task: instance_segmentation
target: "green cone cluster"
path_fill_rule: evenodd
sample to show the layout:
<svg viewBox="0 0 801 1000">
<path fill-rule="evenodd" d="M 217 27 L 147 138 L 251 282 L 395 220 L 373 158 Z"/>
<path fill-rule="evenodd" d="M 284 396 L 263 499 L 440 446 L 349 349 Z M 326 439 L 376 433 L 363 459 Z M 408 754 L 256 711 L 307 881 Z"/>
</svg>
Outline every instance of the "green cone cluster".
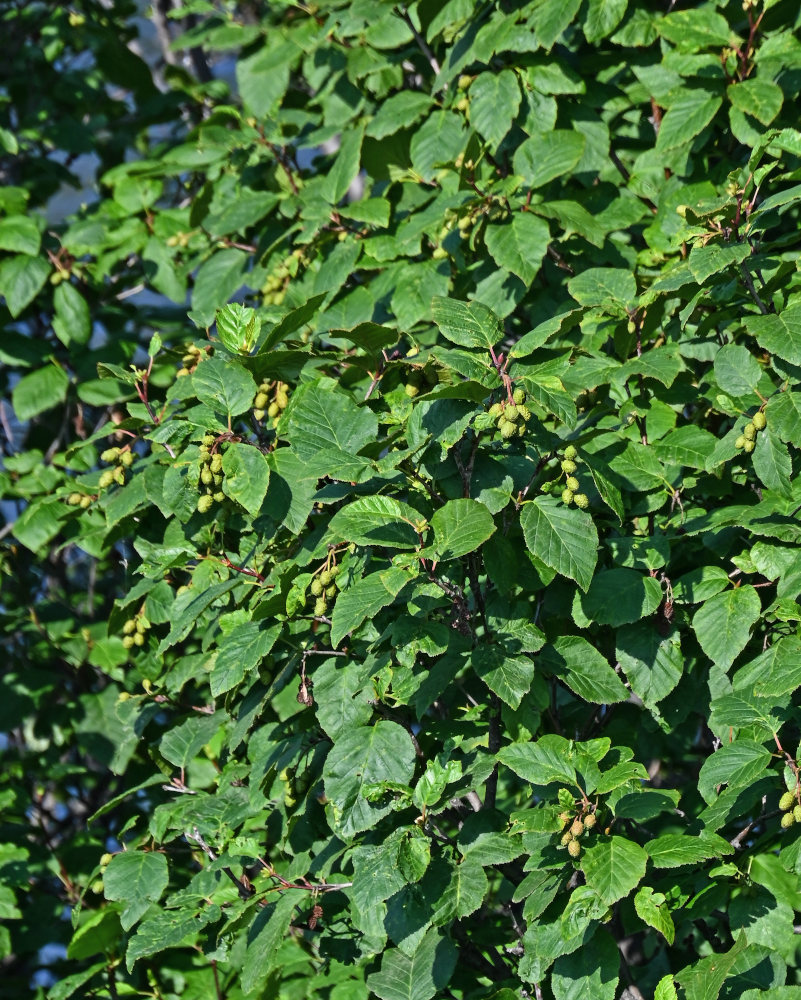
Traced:
<svg viewBox="0 0 801 1000">
<path fill-rule="evenodd" d="M 514 390 L 511 403 L 508 399 L 493 404 L 489 409 L 488 414 L 496 420 L 497 427 L 502 439 L 507 440 L 525 435 L 527 424 L 531 419 L 532 415 L 526 404 L 526 392 L 521 388 Z"/>
<path fill-rule="evenodd" d="M 779 803 L 779 808 L 784 814 L 781 819 L 781 827 L 786 830 L 797 822 L 801 823 L 801 804 L 799 804 L 796 793 L 787 790 L 781 797 Z"/>
<path fill-rule="evenodd" d="M 580 492 L 580 483 L 576 475 L 580 460 L 576 449 L 573 445 L 569 445 L 565 448 L 560 468 L 565 476 L 565 486 L 561 495 L 562 502 L 568 506 L 574 503 L 579 508 L 583 510 L 589 506 L 589 500 L 586 494 Z"/>
<path fill-rule="evenodd" d="M 145 642 L 146 633 L 150 628 L 150 622 L 142 615 L 138 615 L 137 617 L 126 620 L 122 626 L 123 637 L 122 641 L 125 648 L 130 649 L 143 646 Z"/>
<path fill-rule="evenodd" d="M 200 492 L 197 503 L 197 510 L 201 513 L 207 513 L 215 503 L 219 503 L 225 500 L 225 495 L 222 489 L 224 477 L 222 453 L 218 448 L 217 438 L 210 433 L 204 436 L 199 451 L 200 463 L 200 471 L 198 487 Z"/>
<path fill-rule="evenodd" d="M 128 448 L 113 447 L 103 451 L 100 457 L 105 463 L 114 463 L 114 467 L 103 471 L 98 482 L 99 490 L 105 490 L 113 484 L 125 485 L 126 469 L 130 469 L 135 460 L 135 454 Z"/>
<path fill-rule="evenodd" d="M 561 845 L 567 848 L 568 852 L 573 859 L 578 858 L 581 852 L 580 838 L 588 831 L 592 830 L 597 825 L 597 818 L 594 812 L 590 812 L 585 815 L 575 817 L 568 813 L 560 813 L 560 818 L 567 827 L 563 832 L 560 841 Z"/>
<path fill-rule="evenodd" d="M 330 603 L 334 601 L 339 591 L 336 579 L 340 571 L 340 567 L 334 563 L 323 568 L 314 578 L 309 587 L 308 601 L 314 600 L 313 612 L 315 616 L 321 616 L 326 614 Z"/>
<path fill-rule="evenodd" d="M 272 427 L 277 428 L 281 416 L 288 405 L 289 399 L 288 385 L 280 381 L 273 382 L 263 381 L 260 385 L 253 402 L 253 415 L 256 420 L 261 421 L 266 417 L 272 421 Z"/>
<path fill-rule="evenodd" d="M 77 492 L 73 492 L 68 495 L 66 503 L 71 506 L 79 506 L 83 509 L 87 509 L 91 504 L 93 499 L 90 495 Z"/>
<path fill-rule="evenodd" d="M 189 374 L 196 368 L 198 364 L 205 356 L 205 352 L 194 344 L 190 344 L 182 358 L 182 366 L 177 372 L 177 376 L 184 376 Z"/>
<path fill-rule="evenodd" d="M 749 453 L 754 451 L 757 434 L 765 428 L 767 423 L 766 417 L 763 411 L 759 410 L 754 414 L 749 423 L 744 427 L 743 432 L 735 441 L 735 447 L 739 450 Z"/>
<path fill-rule="evenodd" d="M 296 248 L 289 256 L 279 263 L 268 276 L 262 288 L 262 299 L 264 305 L 281 305 L 284 301 L 287 288 L 292 278 L 297 275 L 299 266 L 307 264 L 301 248 Z"/>
</svg>

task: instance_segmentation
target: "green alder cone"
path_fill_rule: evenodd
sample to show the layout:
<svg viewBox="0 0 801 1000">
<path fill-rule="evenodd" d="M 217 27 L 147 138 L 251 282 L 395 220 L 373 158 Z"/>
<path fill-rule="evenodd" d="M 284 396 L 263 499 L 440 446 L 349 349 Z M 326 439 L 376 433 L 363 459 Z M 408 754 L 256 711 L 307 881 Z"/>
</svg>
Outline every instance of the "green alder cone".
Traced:
<svg viewBox="0 0 801 1000">
<path fill-rule="evenodd" d="M 735 441 L 735 448 L 738 450 L 743 450 L 746 443 L 746 439 L 744 435 L 739 435 Z"/>
<path fill-rule="evenodd" d="M 579 481 L 575 477 L 569 476 L 566 480 L 566 488 L 570 490 L 575 493 L 579 490 L 580 486 Z"/>
<path fill-rule="evenodd" d="M 578 508 L 583 510 L 589 508 L 589 498 L 585 494 L 581 493 L 576 493 L 573 498 L 574 502 Z"/>
<path fill-rule="evenodd" d="M 503 420 L 499 426 L 500 433 L 502 438 L 507 440 L 513 437 L 517 432 L 517 428 L 515 424 L 507 420 Z"/>
<path fill-rule="evenodd" d="M 779 801 L 779 809 L 783 811 L 787 811 L 794 807 L 796 800 L 796 798 L 793 792 L 787 791 L 781 797 Z"/>
<path fill-rule="evenodd" d="M 571 858 L 576 859 L 580 856 L 581 852 L 581 846 L 578 840 L 572 840 L 568 843 L 567 848 L 568 852 Z"/>
<path fill-rule="evenodd" d="M 315 578 L 312 582 L 310 586 L 310 591 L 313 596 L 318 597 L 322 595 L 324 587 L 320 578 Z"/>
<path fill-rule="evenodd" d="M 198 498 L 197 507 L 198 512 L 202 514 L 207 513 L 212 508 L 214 501 L 211 495 L 205 494 Z"/>
<path fill-rule="evenodd" d="M 755 439 L 757 431 L 755 424 L 751 422 L 744 427 L 743 433 L 743 437 L 748 441 L 752 441 Z"/>
<path fill-rule="evenodd" d="M 577 449 L 572 445 L 568 445 L 564 450 L 564 459 L 568 461 L 572 461 L 576 459 L 577 455 Z M 569 471 L 575 471 L 575 467 Z"/>
<path fill-rule="evenodd" d="M 796 819 L 793 812 L 787 812 L 782 816 L 781 821 L 781 826 L 783 829 L 787 829 L 793 825 L 796 821 Z"/>
<path fill-rule="evenodd" d="M 754 451 L 755 445 L 755 441 L 747 439 L 745 439 L 743 449 L 746 453 L 750 453 Z"/>
<path fill-rule="evenodd" d="M 569 506 L 574 500 L 574 493 L 569 489 L 565 488 L 561 494 L 561 499 L 564 504 Z"/>
<path fill-rule="evenodd" d="M 596 825 L 597 819 L 594 813 L 589 813 L 584 819 L 583 821 L 585 829 L 592 829 Z"/>
<path fill-rule="evenodd" d="M 762 430 L 766 427 L 767 421 L 766 417 L 763 411 L 759 410 L 754 414 L 751 421 L 758 432 Z"/>
<path fill-rule="evenodd" d="M 526 402 L 526 395 L 525 391 L 521 388 L 516 388 L 513 393 L 513 400 L 516 405 L 521 406 Z"/>
<path fill-rule="evenodd" d="M 564 473 L 571 475 L 576 471 L 577 467 L 576 463 L 570 459 L 566 459 L 561 462 L 561 468 Z"/>
<path fill-rule="evenodd" d="M 797 822 L 801 823 L 801 803 L 793 808 L 793 815 L 796 821 Z"/>
</svg>

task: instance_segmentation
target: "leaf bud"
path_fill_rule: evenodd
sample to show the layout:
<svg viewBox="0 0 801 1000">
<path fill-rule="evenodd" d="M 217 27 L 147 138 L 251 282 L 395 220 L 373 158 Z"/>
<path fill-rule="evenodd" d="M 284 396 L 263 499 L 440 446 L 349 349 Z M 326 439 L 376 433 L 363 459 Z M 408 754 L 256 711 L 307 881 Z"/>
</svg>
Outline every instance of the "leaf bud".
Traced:
<svg viewBox="0 0 801 1000">
<path fill-rule="evenodd" d="M 755 427 L 757 431 L 763 430 L 766 426 L 767 421 L 764 412 L 760 410 L 754 414 L 751 421 Z"/>
</svg>

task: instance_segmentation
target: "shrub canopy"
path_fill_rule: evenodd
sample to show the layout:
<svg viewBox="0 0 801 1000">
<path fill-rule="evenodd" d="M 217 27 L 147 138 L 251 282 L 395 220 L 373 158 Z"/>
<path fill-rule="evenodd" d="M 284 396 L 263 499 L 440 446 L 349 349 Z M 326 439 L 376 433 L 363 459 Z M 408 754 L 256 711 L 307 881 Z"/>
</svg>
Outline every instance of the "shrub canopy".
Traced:
<svg viewBox="0 0 801 1000">
<path fill-rule="evenodd" d="M 0 704 L 0 954 L 8 996 L 173 998 L 383 1000 L 654 997 L 658 1000 L 801 996 L 794 913 L 801 908 L 798 772 L 801 592 L 801 281 L 799 269 L 801 47 L 798 6 L 790 0 L 662 4 L 606 0 L 451 0 L 153 4 L 161 59 L 130 2 L 0 4 L 0 299 L 3 444 L 0 546 L 3 694 Z M 86 206 L 63 220 L 53 198 L 92 174 Z"/>
</svg>

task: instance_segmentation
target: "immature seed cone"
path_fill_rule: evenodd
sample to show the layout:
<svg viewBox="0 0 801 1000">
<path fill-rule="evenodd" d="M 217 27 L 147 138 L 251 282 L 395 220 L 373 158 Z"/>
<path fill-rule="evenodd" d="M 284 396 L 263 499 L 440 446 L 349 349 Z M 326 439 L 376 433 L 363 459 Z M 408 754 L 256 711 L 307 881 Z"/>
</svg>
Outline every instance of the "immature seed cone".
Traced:
<svg viewBox="0 0 801 1000">
<path fill-rule="evenodd" d="M 745 436 L 741 435 L 737 437 L 735 443 L 735 447 L 737 450 L 741 450 L 744 448 L 746 441 Z"/>
<path fill-rule="evenodd" d="M 744 427 L 743 434 L 746 440 L 754 441 L 757 431 L 754 423 L 750 422 Z"/>
<path fill-rule="evenodd" d="M 782 816 L 781 821 L 781 826 L 784 830 L 790 827 L 796 822 L 795 817 L 793 812 L 787 812 Z"/>
<path fill-rule="evenodd" d="M 565 489 L 562 491 L 561 498 L 563 503 L 569 506 L 573 502 L 574 498 L 574 494 L 570 489 Z"/>
<path fill-rule="evenodd" d="M 207 513 L 213 505 L 213 498 L 207 494 L 199 496 L 197 503 L 197 509 L 200 514 Z"/>
<path fill-rule="evenodd" d="M 566 846 L 574 839 L 572 834 L 568 831 L 563 834 L 561 838 L 561 842 L 562 846 Z"/>
<path fill-rule="evenodd" d="M 567 846 L 568 852 L 572 858 L 579 858 L 581 851 L 581 847 L 580 843 L 576 840 L 572 840 Z"/>
<path fill-rule="evenodd" d="M 515 424 L 507 420 L 503 420 L 499 425 L 501 437 L 505 439 L 509 439 L 517 433 L 517 429 Z"/>
<path fill-rule="evenodd" d="M 787 790 L 781 797 L 779 801 L 779 808 L 783 811 L 787 811 L 793 808 L 795 804 L 795 796 L 793 792 Z"/>
<path fill-rule="evenodd" d="M 793 815 L 796 821 L 797 822 L 801 822 L 801 805 L 796 805 L 793 810 Z"/>
<path fill-rule="evenodd" d="M 523 405 L 526 400 L 526 395 L 525 391 L 521 388 L 517 388 L 513 394 L 513 400 L 516 405 Z"/>
<path fill-rule="evenodd" d="M 758 431 L 763 430 L 766 426 L 767 421 L 764 412 L 760 411 L 754 414 L 752 418 L 752 422 L 757 430 Z"/>
<path fill-rule="evenodd" d="M 744 444 L 743 449 L 746 453 L 750 453 L 754 451 L 755 445 L 755 441 L 746 439 Z"/>
<path fill-rule="evenodd" d="M 597 821 L 596 817 L 593 813 L 589 813 L 583 820 L 585 829 L 590 829 L 596 825 Z"/>
<path fill-rule="evenodd" d="M 566 480 L 566 488 L 574 492 L 574 493 L 578 491 L 580 487 L 579 481 L 573 476 L 569 476 Z"/>
<path fill-rule="evenodd" d="M 575 472 L 577 467 L 575 462 L 570 459 L 566 459 L 561 462 L 561 468 L 564 473 L 571 475 Z"/>
<path fill-rule="evenodd" d="M 568 445 L 564 450 L 564 459 L 572 461 L 577 457 L 577 449 L 572 445 Z"/>
<path fill-rule="evenodd" d="M 575 837 L 579 837 L 583 834 L 584 830 L 584 824 L 581 820 L 577 819 L 572 823 L 570 830 L 571 834 Z"/>
<path fill-rule="evenodd" d="M 581 493 L 576 493 L 574 497 L 574 502 L 579 509 L 587 509 L 589 505 L 589 498 L 585 494 Z"/>
</svg>

